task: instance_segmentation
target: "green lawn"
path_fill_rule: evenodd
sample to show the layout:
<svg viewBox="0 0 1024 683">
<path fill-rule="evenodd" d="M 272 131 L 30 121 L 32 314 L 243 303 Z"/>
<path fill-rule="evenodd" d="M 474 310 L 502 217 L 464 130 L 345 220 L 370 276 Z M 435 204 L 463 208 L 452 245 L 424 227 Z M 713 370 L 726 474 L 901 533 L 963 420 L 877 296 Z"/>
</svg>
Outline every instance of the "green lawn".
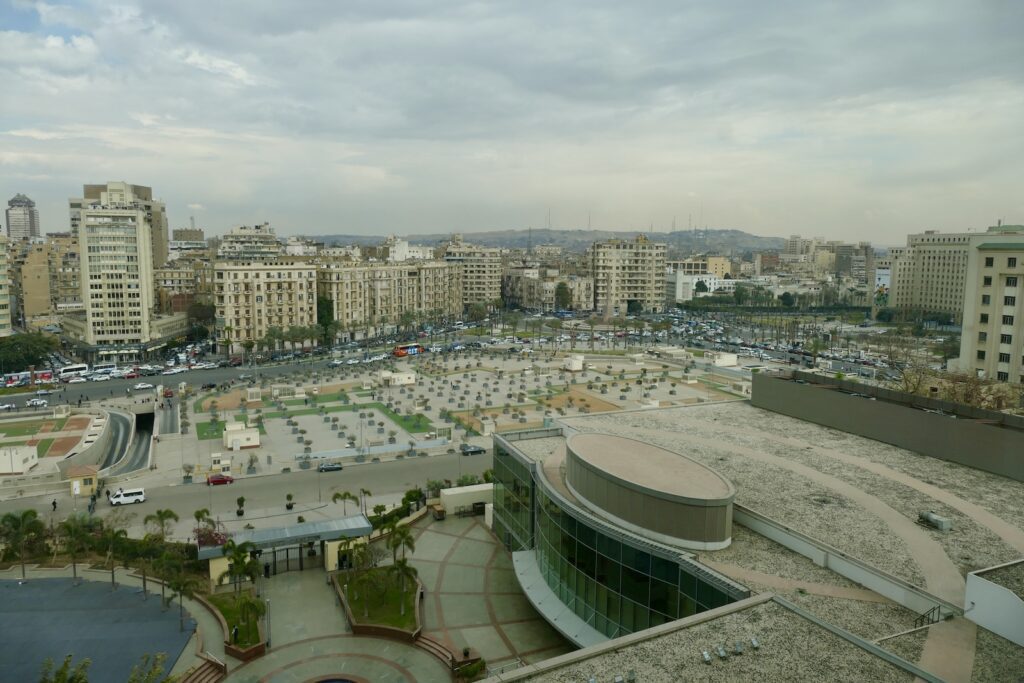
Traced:
<svg viewBox="0 0 1024 683">
<path fill-rule="evenodd" d="M 36 446 L 37 452 L 38 457 L 44 457 L 50 447 L 53 443 L 55 439 L 43 439 L 38 442 Z"/>
<path fill-rule="evenodd" d="M 406 415 L 400 415 L 381 403 L 374 402 L 357 405 L 358 410 L 378 410 L 402 428 L 408 432 L 425 432 L 434 430 L 434 425 L 427 417 L 419 413 L 410 416 Z"/>
<path fill-rule="evenodd" d="M 223 593 L 207 595 L 208 601 L 216 607 L 224 617 L 227 623 L 229 634 L 237 624 L 239 631 L 238 646 L 245 647 L 257 644 L 259 640 L 259 633 L 256 621 L 249 624 L 242 623 L 236 601 L 236 596 L 232 593 Z"/>
<path fill-rule="evenodd" d="M 356 587 L 357 583 L 349 582 L 349 604 L 355 619 L 360 623 L 384 625 L 409 631 L 415 631 L 415 599 L 416 591 L 415 582 L 407 582 L 405 594 L 401 593 L 401 587 L 394 582 L 392 577 L 387 574 L 384 568 L 370 570 L 378 580 L 372 587 L 364 586 Z M 401 601 L 404 597 L 405 615 L 401 615 Z"/>
<path fill-rule="evenodd" d="M 285 412 L 279 411 L 266 412 L 262 413 L 265 419 L 302 416 L 305 415 L 313 415 L 318 414 L 320 407 L 312 407 L 306 409 L 289 411 Z M 348 411 L 352 410 L 352 406 L 325 406 L 324 409 L 327 413 Z"/>
<path fill-rule="evenodd" d="M 36 434 L 45 422 L 54 422 L 53 432 L 62 430 L 67 421 L 65 417 L 57 420 L 32 421 L 20 422 L 0 426 L 0 432 L 8 437 L 25 436 L 31 436 Z"/>
<path fill-rule="evenodd" d="M 207 440 L 218 439 L 222 437 L 223 432 L 226 422 L 218 420 L 213 423 L 205 420 L 196 424 L 196 431 L 197 435 L 200 440 Z"/>
</svg>

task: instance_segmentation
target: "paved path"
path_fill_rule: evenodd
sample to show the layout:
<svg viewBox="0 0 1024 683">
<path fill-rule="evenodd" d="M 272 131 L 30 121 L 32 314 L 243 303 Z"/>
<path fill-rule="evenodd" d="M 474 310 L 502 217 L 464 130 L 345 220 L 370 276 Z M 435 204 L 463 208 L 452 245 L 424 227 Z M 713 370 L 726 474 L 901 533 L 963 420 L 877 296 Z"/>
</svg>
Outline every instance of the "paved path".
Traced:
<svg viewBox="0 0 1024 683">
<path fill-rule="evenodd" d="M 823 584 L 787 578 L 709 559 L 709 554 L 701 555 L 700 562 L 742 583 L 753 582 L 780 590 L 794 590 L 801 589 L 811 594 L 836 598 L 881 603 L 892 603 L 888 599 L 868 589 Z"/>
</svg>

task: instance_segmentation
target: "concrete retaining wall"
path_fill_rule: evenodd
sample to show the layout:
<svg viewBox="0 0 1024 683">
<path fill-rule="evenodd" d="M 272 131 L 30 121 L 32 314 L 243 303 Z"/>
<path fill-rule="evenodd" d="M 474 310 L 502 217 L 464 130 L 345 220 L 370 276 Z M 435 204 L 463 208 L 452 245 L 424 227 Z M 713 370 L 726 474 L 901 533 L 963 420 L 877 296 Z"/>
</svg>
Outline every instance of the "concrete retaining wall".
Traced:
<svg viewBox="0 0 1024 683">
<path fill-rule="evenodd" d="M 928 456 L 961 464 L 1024 482 L 1024 420 L 1018 417 L 909 395 L 859 384 L 796 372 L 796 378 L 807 379 L 806 383 L 795 382 L 785 378 L 757 373 L 753 377 L 752 404 L 757 407 L 887 443 Z M 878 397 L 874 400 L 842 392 L 838 389 Z M 926 412 L 920 408 L 944 411 L 944 415 Z"/>
<path fill-rule="evenodd" d="M 985 628 L 1024 648 L 1024 600 L 1011 590 L 986 579 L 984 575 L 993 569 L 979 571 L 967 574 L 965 605 L 965 617 Z M 1023 559 L 999 567 L 1007 567 L 1024 563 Z"/>
</svg>

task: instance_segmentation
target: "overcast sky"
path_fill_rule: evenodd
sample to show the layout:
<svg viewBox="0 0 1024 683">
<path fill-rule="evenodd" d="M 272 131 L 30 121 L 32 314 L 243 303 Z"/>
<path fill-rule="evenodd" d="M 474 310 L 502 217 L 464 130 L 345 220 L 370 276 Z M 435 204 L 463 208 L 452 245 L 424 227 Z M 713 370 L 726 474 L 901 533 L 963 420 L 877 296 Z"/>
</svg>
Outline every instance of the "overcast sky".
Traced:
<svg viewBox="0 0 1024 683">
<path fill-rule="evenodd" d="M 895 245 L 912 230 L 984 228 L 997 220 L 1024 221 L 1024 2 L 907 0 L 892 3 L 651 1 L 465 2 L 448 1 L 318 2 L 213 1 L 44 3 L 0 0 L 0 199 L 22 191 L 38 201 L 44 230 L 67 229 L 66 200 L 88 183 L 122 180 L 151 186 L 167 203 L 172 228 L 186 226 L 190 215 L 211 233 L 268 219 L 281 234 L 385 234 L 543 227 L 550 209 L 552 227 L 627 228 L 665 230 L 692 222 L 777 236 L 795 233 Z"/>
</svg>

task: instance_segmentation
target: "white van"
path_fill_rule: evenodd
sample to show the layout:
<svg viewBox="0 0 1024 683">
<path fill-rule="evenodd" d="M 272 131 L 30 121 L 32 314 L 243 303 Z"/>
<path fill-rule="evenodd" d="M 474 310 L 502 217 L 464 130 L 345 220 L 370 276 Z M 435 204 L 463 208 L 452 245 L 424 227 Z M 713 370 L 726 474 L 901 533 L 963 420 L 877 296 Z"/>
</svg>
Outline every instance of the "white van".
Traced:
<svg viewBox="0 0 1024 683">
<path fill-rule="evenodd" d="M 120 490 L 110 495 L 110 505 L 120 505 L 137 503 L 141 503 L 145 502 L 145 490 L 142 488 Z"/>
</svg>

